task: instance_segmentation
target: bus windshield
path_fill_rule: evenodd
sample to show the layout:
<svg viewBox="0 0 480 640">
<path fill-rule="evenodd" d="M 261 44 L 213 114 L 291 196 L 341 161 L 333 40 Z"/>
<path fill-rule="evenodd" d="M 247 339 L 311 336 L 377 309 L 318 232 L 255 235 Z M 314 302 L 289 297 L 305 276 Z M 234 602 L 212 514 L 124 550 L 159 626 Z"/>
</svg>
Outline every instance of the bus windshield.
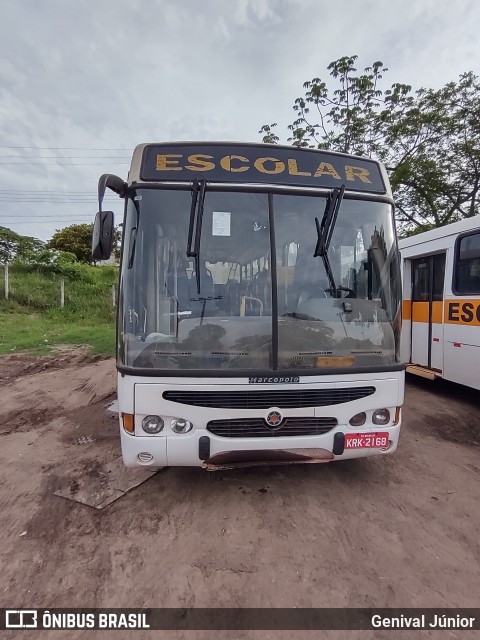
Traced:
<svg viewBox="0 0 480 640">
<path fill-rule="evenodd" d="M 384 367 L 398 362 L 399 314 L 398 259 L 391 203 L 344 195 L 328 249 L 328 261 L 314 256 L 318 238 L 316 218 L 321 220 L 328 198 L 323 194 L 314 195 L 205 190 L 198 253 L 194 258 L 186 254 L 192 205 L 191 190 L 156 188 L 130 189 L 127 195 L 119 305 L 119 364 L 128 367 L 161 371 L 244 370 L 298 370 L 322 372 L 332 367 Z"/>
</svg>

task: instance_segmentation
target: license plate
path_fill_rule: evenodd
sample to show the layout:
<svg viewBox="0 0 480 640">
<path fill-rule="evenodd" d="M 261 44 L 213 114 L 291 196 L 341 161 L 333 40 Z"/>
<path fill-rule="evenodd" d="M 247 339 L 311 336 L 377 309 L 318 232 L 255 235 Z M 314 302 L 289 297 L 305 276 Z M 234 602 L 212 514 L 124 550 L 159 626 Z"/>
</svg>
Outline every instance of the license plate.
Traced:
<svg viewBox="0 0 480 640">
<path fill-rule="evenodd" d="M 389 434 L 386 432 L 378 432 L 376 433 L 359 434 L 351 433 L 345 435 L 344 448 L 347 449 L 370 448 L 387 448 L 389 441 Z"/>
</svg>

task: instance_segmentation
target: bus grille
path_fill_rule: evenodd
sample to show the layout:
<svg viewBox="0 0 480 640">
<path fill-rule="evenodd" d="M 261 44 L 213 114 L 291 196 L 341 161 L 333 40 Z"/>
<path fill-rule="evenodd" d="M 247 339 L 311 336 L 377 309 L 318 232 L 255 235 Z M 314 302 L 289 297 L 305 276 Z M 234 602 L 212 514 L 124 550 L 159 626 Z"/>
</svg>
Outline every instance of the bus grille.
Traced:
<svg viewBox="0 0 480 640">
<path fill-rule="evenodd" d="M 373 394 L 377 390 L 372 386 L 364 386 L 330 389 L 293 389 L 280 390 L 206 391 L 176 390 L 163 392 L 163 399 L 187 405 L 217 408 L 250 409 L 265 409 L 273 407 L 286 408 L 297 408 L 327 406 L 349 402 L 363 398 Z"/>
<path fill-rule="evenodd" d="M 218 436 L 234 438 L 249 437 L 269 437 L 302 436 L 321 435 L 327 433 L 337 425 L 337 419 L 328 417 L 286 417 L 277 429 L 273 429 L 268 426 L 264 419 L 260 418 L 228 419 L 208 421 L 206 429 L 213 434 Z"/>
</svg>

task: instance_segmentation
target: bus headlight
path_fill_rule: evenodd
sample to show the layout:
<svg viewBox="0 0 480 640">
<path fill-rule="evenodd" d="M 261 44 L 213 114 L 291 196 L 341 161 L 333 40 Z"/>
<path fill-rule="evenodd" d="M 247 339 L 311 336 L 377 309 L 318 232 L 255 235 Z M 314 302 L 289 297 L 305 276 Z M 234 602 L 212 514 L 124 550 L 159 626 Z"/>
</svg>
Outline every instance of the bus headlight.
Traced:
<svg viewBox="0 0 480 640">
<path fill-rule="evenodd" d="M 187 433 L 192 430 L 193 424 L 189 421 L 184 419 L 176 418 L 171 421 L 171 427 L 174 432 L 178 434 L 183 434 Z"/>
<path fill-rule="evenodd" d="M 382 409 L 376 410 L 373 412 L 372 419 L 373 424 L 380 425 L 387 425 L 390 420 L 390 413 L 388 409 L 384 408 Z"/>
<path fill-rule="evenodd" d="M 366 412 L 362 412 L 355 415 L 349 420 L 349 424 L 352 426 L 357 427 L 364 425 L 366 421 Z"/>
<path fill-rule="evenodd" d="M 164 422 L 161 417 L 154 415 L 149 415 L 144 417 L 142 421 L 142 428 L 146 433 L 151 434 L 156 434 L 162 431 L 164 427 Z"/>
</svg>

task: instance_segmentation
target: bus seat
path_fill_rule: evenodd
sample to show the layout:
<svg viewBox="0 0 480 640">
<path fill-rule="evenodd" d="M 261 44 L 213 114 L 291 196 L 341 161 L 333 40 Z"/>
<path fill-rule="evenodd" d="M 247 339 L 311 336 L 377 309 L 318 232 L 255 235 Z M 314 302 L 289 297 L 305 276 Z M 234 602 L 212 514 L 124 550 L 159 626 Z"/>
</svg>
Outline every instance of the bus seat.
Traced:
<svg viewBox="0 0 480 640">
<path fill-rule="evenodd" d="M 263 305 L 263 315 L 271 315 L 271 275 L 269 269 L 263 269 L 255 275 L 249 289 L 249 295 L 262 301 Z M 259 315 L 259 307 L 257 303 L 253 305 L 250 305 L 251 309 L 249 315 Z"/>
<path fill-rule="evenodd" d="M 190 309 L 190 296 L 189 281 L 186 269 L 182 268 L 178 268 L 176 276 L 177 297 L 178 307 L 178 311 L 186 311 Z M 175 284 L 175 274 L 170 272 L 167 277 L 167 287 L 168 295 L 174 300 Z"/>
<path fill-rule="evenodd" d="M 190 287 L 190 308 L 192 312 L 192 316 L 197 317 L 204 315 L 210 316 L 215 314 L 218 309 L 215 298 L 215 292 L 214 281 L 211 272 L 204 266 L 200 266 L 200 293 L 198 295 L 196 274 L 194 272 L 189 283 Z M 204 301 L 200 298 L 212 298 Z"/>
<path fill-rule="evenodd" d="M 228 279 L 225 285 L 224 292 L 224 297 L 222 303 L 222 308 L 227 315 L 239 316 L 240 311 L 240 307 L 243 288 L 241 283 L 233 279 Z"/>
</svg>

